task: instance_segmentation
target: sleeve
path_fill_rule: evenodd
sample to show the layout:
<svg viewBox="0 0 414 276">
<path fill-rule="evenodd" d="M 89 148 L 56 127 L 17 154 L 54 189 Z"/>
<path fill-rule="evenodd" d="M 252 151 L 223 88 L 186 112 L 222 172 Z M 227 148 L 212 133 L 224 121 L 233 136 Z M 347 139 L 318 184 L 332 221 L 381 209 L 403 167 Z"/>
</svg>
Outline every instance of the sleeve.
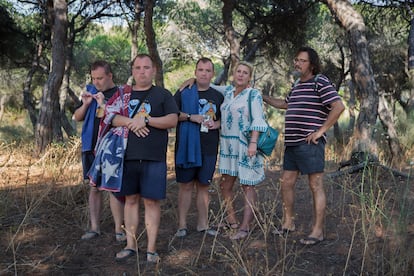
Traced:
<svg viewBox="0 0 414 276">
<path fill-rule="evenodd" d="M 322 103 L 326 106 L 330 105 L 331 103 L 341 99 L 336 89 L 332 84 L 330 80 L 326 77 L 326 76 L 322 75 L 317 79 L 317 87 Z"/>
<path fill-rule="evenodd" d="M 173 97 L 174 97 L 174 99 L 176 103 L 176 104 L 180 111 L 181 111 L 181 91 L 177 90 Z"/>
<path fill-rule="evenodd" d="M 164 105 L 165 115 L 174 113 L 175 114 L 179 114 L 180 111 L 177 105 L 176 101 L 172 95 L 168 90 L 165 90 L 165 96 Z"/>
<path fill-rule="evenodd" d="M 212 84 L 210 84 L 210 87 L 218 91 L 222 94 L 224 95 L 226 90 L 229 87 L 227 86 L 223 86 Z"/>
<path fill-rule="evenodd" d="M 249 129 L 251 131 L 255 131 L 264 132 L 266 131 L 268 126 L 266 121 L 265 118 L 263 107 L 263 102 L 262 97 L 259 91 L 255 89 L 252 89 L 250 97 L 251 97 L 251 106 L 252 120 Z"/>
</svg>

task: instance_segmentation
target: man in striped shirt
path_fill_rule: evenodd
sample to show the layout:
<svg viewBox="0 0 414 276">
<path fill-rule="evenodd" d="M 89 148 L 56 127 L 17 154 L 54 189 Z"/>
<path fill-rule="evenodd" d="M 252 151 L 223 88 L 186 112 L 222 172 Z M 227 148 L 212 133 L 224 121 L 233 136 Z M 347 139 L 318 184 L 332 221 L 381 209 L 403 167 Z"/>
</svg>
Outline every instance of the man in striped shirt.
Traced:
<svg viewBox="0 0 414 276">
<path fill-rule="evenodd" d="M 344 111 L 344 106 L 339 95 L 327 77 L 319 74 L 320 70 L 320 60 L 315 50 L 308 47 L 301 47 L 297 52 L 294 61 L 295 74 L 300 77 L 285 99 L 277 99 L 263 95 L 263 101 L 277 108 L 287 109 L 285 117 L 285 148 L 283 166 L 283 171 L 281 179 L 281 188 L 283 204 L 283 220 L 280 234 L 286 234 L 295 230 L 294 217 L 294 190 L 299 173 L 308 175 L 309 186 L 313 196 L 314 216 L 314 223 L 311 233 L 299 241 L 304 245 L 313 245 L 321 242 L 324 238 L 323 228 L 326 205 L 326 197 L 323 185 L 323 177 L 325 158 L 326 131 L 337 122 L 340 115 Z"/>
</svg>

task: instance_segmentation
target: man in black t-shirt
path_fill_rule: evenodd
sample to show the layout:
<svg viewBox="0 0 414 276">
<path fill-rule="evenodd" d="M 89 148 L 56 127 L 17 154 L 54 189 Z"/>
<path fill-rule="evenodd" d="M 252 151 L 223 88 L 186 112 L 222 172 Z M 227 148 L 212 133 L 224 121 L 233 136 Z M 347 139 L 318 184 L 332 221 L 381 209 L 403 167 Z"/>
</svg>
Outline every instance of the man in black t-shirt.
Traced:
<svg viewBox="0 0 414 276">
<path fill-rule="evenodd" d="M 177 91 L 174 97 L 180 110 L 179 121 L 177 129 L 175 155 L 175 163 L 176 179 L 179 184 L 178 203 L 178 214 L 179 218 L 178 229 L 175 235 L 178 237 L 183 237 L 187 235 L 187 216 L 191 203 L 193 189 L 195 185 L 197 191 L 196 204 L 198 212 L 197 229 L 198 232 L 204 232 L 210 235 L 216 235 L 217 231 L 209 228 L 208 217 L 209 196 L 208 189 L 213 177 L 216 165 L 219 140 L 220 118 L 221 117 L 220 108 L 224 98 L 222 94 L 216 90 L 210 87 L 211 80 L 214 76 L 214 66 L 211 60 L 207 58 L 202 58 L 197 61 L 195 70 L 196 84 L 193 88 L 187 88 L 182 91 Z"/>
<path fill-rule="evenodd" d="M 93 85 L 87 85 L 87 90 L 81 96 L 82 100 L 81 104 L 75 111 L 72 118 L 77 121 L 84 121 L 82 129 L 82 161 L 84 182 L 89 185 L 89 180 L 87 174 L 95 158 L 94 150 L 97 140 L 100 118 L 99 113 L 104 109 L 105 103 L 118 89 L 113 82 L 113 77 L 110 65 L 104 61 L 96 61 L 91 66 L 91 77 Z M 90 187 L 89 197 L 90 225 L 90 229 L 80 238 L 83 240 L 89 240 L 100 236 L 100 215 L 102 207 L 102 192 L 95 187 Z M 123 199 L 114 197 L 110 192 L 110 205 L 115 224 L 115 237 L 117 241 L 126 241 L 126 236 L 122 229 L 123 217 Z"/>
<path fill-rule="evenodd" d="M 136 235 L 138 226 L 140 201 L 142 197 L 145 209 L 145 224 L 147 236 L 147 262 L 158 262 L 160 258 L 156 252 L 156 242 L 160 221 L 160 201 L 166 197 L 166 155 L 168 143 L 168 129 L 176 126 L 178 119 L 178 108 L 171 94 L 168 90 L 152 85 L 156 70 L 155 65 L 151 57 L 145 54 L 140 54 L 132 61 L 132 74 L 136 84 L 131 87 L 125 86 L 123 95 L 117 93 L 106 105 L 104 122 L 116 128 L 121 127 L 127 138 L 127 144 L 124 157 L 121 189 L 119 195 L 125 196 L 125 226 L 127 234 L 127 244 L 125 248 L 116 254 L 116 261 L 123 261 L 137 254 L 137 240 Z"/>
</svg>

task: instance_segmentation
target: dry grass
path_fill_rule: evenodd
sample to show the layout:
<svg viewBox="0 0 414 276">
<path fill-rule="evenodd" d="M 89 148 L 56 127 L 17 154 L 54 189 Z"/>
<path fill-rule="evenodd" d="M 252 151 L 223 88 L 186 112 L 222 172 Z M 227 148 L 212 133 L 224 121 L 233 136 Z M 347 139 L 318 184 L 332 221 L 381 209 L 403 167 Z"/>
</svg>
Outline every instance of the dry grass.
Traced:
<svg viewBox="0 0 414 276">
<path fill-rule="evenodd" d="M 84 275 L 129 273 L 143 275 L 149 272 L 163 275 L 410 275 L 414 268 L 412 248 L 414 248 L 414 198 L 413 181 L 395 178 L 388 172 L 380 168 L 370 168 L 358 174 L 325 180 L 328 204 L 324 243 L 314 247 L 304 247 L 296 241 L 309 232 L 312 215 L 311 199 L 305 176 L 300 178 L 296 192 L 297 231 L 286 238 L 273 235 L 272 230 L 280 225 L 281 211 L 279 184 L 282 145 L 278 143 L 276 153 L 267 162 L 267 181 L 258 187 L 259 202 L 255 209 L 255 220 L 249 237 L 241 241 L 229 241 L 230 231 L 225 231 L 215 238 L 203 236 L 192 231 L 187 239 L 178 239 L 174 237 L 177 219 L 177 188 L 174 184 L 172 154 L 169 150 L 169 176 L 168 197 L 163 203 L 162 223 L 159 235 L 159 245 L 162 262 L 160 266 L 148 268 L 143 265 L 137 256 L 137 265 L 118 265 L 113 262 L 113 253 L 117 250 L 110 242 L 87 245 L 79 243 L 79 236 L 86 227 L 88 221 L 87 202 L 87 187 L 81 185 L 80 140 L 74 137 L 65 145 L 52 145 L 41 158 L 31 158 L 32 146 L 25 144 L 0 144 L 0 209 L 1 231 L 0 275 L 37 274 L 80 274 Z M 224 220 L 225 210 L 221 203 L 217 175 L 211 190 L 210 224 L 215 225 Z M 106 229 L 111 229 L 112 221 L 107 204 L 103 212 L 102 223 Z M 331 147 L 327 154 L 329 162 L 338 162 L 337 148 Z M 242 195 L 239 188 L 235 205 L 241 218 Z M 138 246 L 144 248 L 146 236 L 143 230 L 138 237 Z M 189 225 L 194 225 L 196 213 L 193 207 L 189 217 Z M 96 246 L 101 253 L 95 260 L 91 252 L 96 252 Z M 88 259 L 85 264 L 81 260 Z"/>
</svg>

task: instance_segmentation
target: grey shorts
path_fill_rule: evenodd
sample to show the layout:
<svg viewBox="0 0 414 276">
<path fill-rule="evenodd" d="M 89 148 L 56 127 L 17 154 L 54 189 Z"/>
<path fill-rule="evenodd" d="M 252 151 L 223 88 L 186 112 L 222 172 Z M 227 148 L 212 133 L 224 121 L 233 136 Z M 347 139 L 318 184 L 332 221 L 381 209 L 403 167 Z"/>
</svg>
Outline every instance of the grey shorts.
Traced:
<svg viewBox="0 0 414 276">
<path fill-rule="evenodd" d="M 304 144 L 296 146 L 289 146 L 285 147 L 283 169 L 289 171 L 300 171 L 301 174 L 305 174 L 320 173 L 324 171 L 325 161 L 325 143 L 321 141 L 317 144 Z"/>
</svg>

